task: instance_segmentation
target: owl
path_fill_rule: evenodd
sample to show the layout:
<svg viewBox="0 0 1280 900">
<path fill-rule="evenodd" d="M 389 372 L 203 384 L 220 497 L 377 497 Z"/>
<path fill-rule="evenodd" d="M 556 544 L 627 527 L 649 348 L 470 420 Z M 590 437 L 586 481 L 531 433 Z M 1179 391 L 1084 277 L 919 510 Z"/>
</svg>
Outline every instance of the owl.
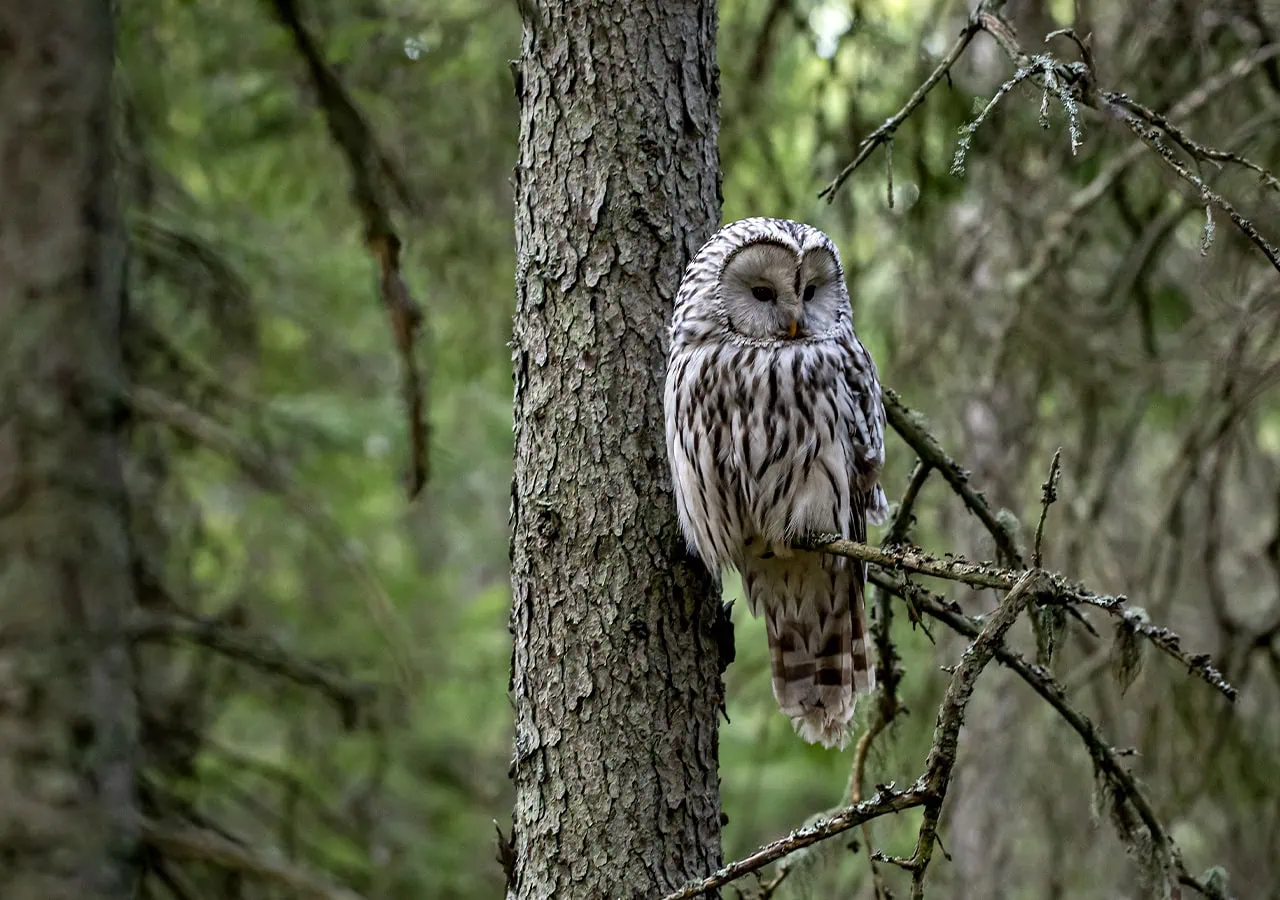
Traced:
<svg viewBox="0 0 1280 900">
<path fill-rule="evenodd" d="M 880 524 L 887 514 L 887 499 L 878 482 L 884 459 L 884 413 L 876 366 L 854 332 L 851 306 L 837 248 L 825 233 L 808 225 L 781 219 L 749 218 L 724 226 L 695 254 L 682 279 L 674 308 L 664 395 L 666 442 L 681 529 L 692 551 L 717 575 L 730 566 L 740 573 L 751 614 L 765 617 L 775 699 L 803 739 L 829 747 L 845 747 L 857 694 L 873 691 L 875 676 L 864 602 L 865 564 L 842 557 L 792 550 L 792 540 L 807 534 L 830 533 L 865 542 L 867 521 Z"/>
</svg>

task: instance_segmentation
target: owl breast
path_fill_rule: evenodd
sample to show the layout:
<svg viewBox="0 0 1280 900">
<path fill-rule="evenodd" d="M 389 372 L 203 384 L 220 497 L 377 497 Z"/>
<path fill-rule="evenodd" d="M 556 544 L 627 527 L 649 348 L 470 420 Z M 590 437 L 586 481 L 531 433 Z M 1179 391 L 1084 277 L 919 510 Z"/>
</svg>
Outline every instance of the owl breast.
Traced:
<svg viewBox="0 0 1280 900">
<path fill-rule="evenodd" d="M 667 382 L 668 446 L 681 523 L 692 547 L 712 569 L 731 565 L 740 569 L 744 555 L 784 554 L 795 537 L 814 532 L 849 533 L 864 486 L 874 483 L 879 467 L 866 398 L 858 396 L 855 367 L 866 352 L 842 338 L 821 342 L 778 343 L 766 346 L 701 345 L 673 356 Z"/>
</svg>

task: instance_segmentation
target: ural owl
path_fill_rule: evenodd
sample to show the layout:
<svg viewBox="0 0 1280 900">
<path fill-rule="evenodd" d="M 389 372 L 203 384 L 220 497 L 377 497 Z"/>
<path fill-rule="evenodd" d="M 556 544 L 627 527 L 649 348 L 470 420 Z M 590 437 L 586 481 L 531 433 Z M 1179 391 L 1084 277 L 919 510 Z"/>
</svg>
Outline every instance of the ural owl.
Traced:
<svg viewBox="0 0 1280 900">
<path fill-rule="evenodd" d="M 865 542 L 867 521 L 882 523 L 888 504 L 878 481 L 884 458 L 884 413 L 875 364 L 853 331 L 851 306 L 837 249 L 825 233 L 806 225 L 780 219 L 750 218 L 725 226 L 700 249 L 686 270 L 675 302 L 664 396 L 666 440 L 681 528 L 691 548 L 717 576 L 725 566 L 739 570 L 752 614 L 765 616 L 771 659 L 773 692 L 781 709 L 806 741 L 844 747 L 858 694 L 870 692 L 876 683 L 864 603 L 865 565 L 847 558 L 790 550 L 791 540 L 809 533 L 833 533 Z"/>
</svg>

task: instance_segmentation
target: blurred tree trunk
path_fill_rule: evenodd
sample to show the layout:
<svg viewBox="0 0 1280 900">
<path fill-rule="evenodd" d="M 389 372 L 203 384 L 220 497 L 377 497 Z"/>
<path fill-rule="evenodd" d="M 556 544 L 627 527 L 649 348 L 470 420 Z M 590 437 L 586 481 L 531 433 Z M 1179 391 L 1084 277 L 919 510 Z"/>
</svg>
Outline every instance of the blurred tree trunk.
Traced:
<svg viewBox="0 0 1280 900">
<path fill-rule="evenodd" d="M 716 14 L 713 0 L 546 0 L 529 12 L 515 86 L 522 103 L 519 163 L 516 170 L 517 307 L 513 342 L 516 452 L 512 510 L 514 755 L 516 859 L 510 898 L 646 898 L 718 866 L 720 859 L 717 712 L 721 689 L 717 629 L 719 606 L 710 578 L 686 555 L 675 519 L 662 432 L 661 382 L 671 304 L 686 262 L 718 224 Z"/>
<path fill-rule="evenodd" d="M 0 5 L 0 895 L 7 900 L 107 899 L 136 897 L 139 826 L 135 773 L 137 713 L 126 624 L 135 601 L 122 466 L 123 387 L 120 332 L 123 246 L 113 190 L 111 135 L 112 24 L 109 0 L 54 0 Z"/>
</svg>

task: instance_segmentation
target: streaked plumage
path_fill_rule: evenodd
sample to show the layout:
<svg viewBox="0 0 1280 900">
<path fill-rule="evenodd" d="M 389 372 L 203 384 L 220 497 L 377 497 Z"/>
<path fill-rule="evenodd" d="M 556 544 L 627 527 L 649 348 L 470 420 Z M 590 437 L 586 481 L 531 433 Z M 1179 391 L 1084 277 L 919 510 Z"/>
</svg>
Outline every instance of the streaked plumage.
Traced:
<svg viewBox="0 0 1280 900">
<path fill-rule="evenodd" d="M 702 247 L 686 269 L 675 304 L 665 390 L 666 439 L 680 522 L 692 550 L 717 574 L 728 566 L 740 571 L 752 614 L 766 616 L 775 698 L 802 738 L 829 746 L 844 746 L 857 695 L 874 689 L 874 669 L 864 607 L 865 566 L 844 558 L 789 550 L 793 538 L 809 533 L 830 532 L 865 541 L 867 521 L 881 523 L 888 507 L 878 480 L 884 457 L 884 416 L 876 367 L 853 331 L 851 307 L 837 249 L 822 231 L 784 219 L 750 218 L 725 226 Z"/>
</svg>

